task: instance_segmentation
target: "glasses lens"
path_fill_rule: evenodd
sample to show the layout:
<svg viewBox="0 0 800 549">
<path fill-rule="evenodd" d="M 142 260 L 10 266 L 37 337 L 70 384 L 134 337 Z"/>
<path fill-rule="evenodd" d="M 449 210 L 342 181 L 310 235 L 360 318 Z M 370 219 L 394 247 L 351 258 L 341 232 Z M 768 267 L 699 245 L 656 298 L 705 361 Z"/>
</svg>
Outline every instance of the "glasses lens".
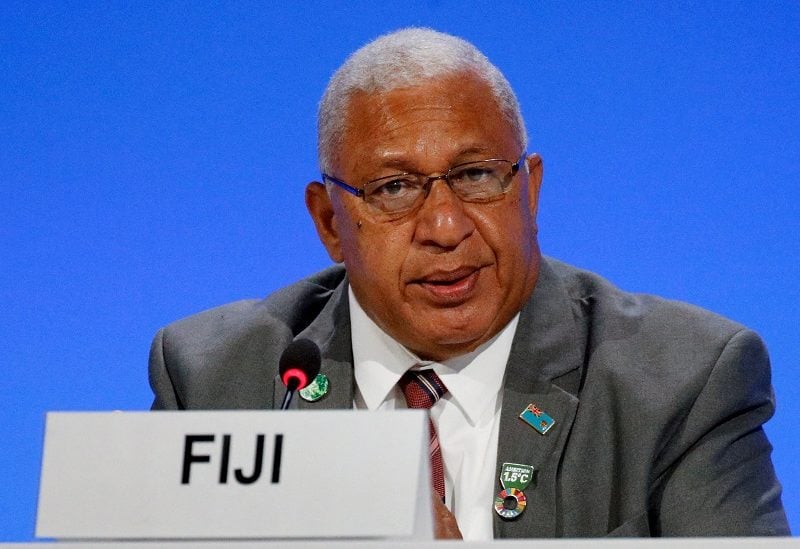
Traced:
<svg viewBox="0 0 800 549">
<path fill-rule="evenodd" d="M 411 174 L 384 177 L 370 182 L 364 187 L 365 198 L 368 203 L 384 212 L 391 213 L 403 212 L 414 207 L 419 200 L 423 198 L 424 193 L 422 177 Z"/>
<path fill-rule="evenodd" d="M 469 201 L 484 201 L 493 199 L 504 193 L 512 180 L 511 173 L 511 163 L 503 160 L 490 160 L 460 165 L 451 169 L 448 178 L 452 189 L 463 199 Z"/>
</svg>

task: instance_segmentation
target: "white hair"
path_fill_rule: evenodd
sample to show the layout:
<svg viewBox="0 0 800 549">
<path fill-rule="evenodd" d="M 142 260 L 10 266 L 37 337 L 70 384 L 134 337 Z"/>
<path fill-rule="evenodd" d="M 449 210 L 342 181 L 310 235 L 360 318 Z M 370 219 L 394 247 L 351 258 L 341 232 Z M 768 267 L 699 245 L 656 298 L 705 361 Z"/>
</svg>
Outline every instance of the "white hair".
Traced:
<svg viewBox="0 0 800 549">
<path fill-rule="evenodd" d="M 354 92 L 378 93 L 422 84 L 431 79 L 461 73 L 468 73 L 484 81 L 489 87 L 501 111 L 512 127 L 521 145 L 525 148 L 527 141 L 525 126 L 517 98 L 503 74 L 472 44 L 460 38 L 426 28 L 406 28 L 382 36 L 367 44 L 352 54 L 332 76 L 320 102 L 318 114 L 318 156 L 320 167 L 324 173 L 330 169 L 337 148 L 341 146 L 345 130 L 348 104 Z"/>
</svg>

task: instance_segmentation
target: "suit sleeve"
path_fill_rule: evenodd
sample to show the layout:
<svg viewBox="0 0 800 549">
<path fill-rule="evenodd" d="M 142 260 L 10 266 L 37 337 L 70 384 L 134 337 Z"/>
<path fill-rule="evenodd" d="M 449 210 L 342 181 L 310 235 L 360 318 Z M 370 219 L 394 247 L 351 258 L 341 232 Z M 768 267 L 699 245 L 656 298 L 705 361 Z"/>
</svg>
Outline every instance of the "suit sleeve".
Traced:
<svg viewBox="0 0 800 549">
<path fill-rule="evenodd" d="M 151 406 L 151 410 L 174 410 L 183 408 L 179 403 L 178 397 L 168 371 L 164 354 L 164 329 L 162 328 L 156 335 L 151 345 L 149 360 L 149 383 L 154 394 L 154 400 Z"/>
<path fill-rule="evenodd" d="M 770 456 L 772 449 L 762 426 L 774 413 L 774 397 L 771 386 L 769 360 L 761 339 L 751 331 L 743 330 L 733 335 L 724 347 L 703 388 L 698 395 L 685 422 L 676 435 L 676 452 L 671 465 L 661 477 L 653 496 L 653 508 L 659 511 L 652 522 L 658 536 L 744 536 L 789 535 L 789 528 L 781 501 L 781 487 L 776 477 Z"/>
</svg>

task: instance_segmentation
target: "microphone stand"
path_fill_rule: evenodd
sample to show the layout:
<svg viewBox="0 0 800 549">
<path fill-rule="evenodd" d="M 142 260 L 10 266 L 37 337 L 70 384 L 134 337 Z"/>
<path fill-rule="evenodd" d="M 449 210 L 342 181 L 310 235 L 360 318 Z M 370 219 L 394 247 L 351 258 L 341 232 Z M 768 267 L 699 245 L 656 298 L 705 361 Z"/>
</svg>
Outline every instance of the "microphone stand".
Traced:
<svg viewBox="0 0 800 549">
<path fill-rule="evenodd" d="M 288 384 L 287 383 L 287 388 L 280 410 L 288 410 L 292 399 L 299 385 L 299 381 L 295 378 L 291 378 Z"/>
</svg>

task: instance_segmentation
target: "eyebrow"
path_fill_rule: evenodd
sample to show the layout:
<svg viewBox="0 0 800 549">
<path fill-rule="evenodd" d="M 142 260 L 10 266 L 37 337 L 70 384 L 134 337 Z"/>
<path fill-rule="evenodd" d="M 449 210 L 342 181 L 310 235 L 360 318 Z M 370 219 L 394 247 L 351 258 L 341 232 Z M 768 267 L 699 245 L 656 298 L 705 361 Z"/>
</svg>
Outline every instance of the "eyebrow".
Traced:
<svg viewBox="0 0 800 549">
<path fill-rule="evenodd" d="M 393 168 L 406 172 L 412 172 L 417 170 L 409 168 L 410 164 L 409 159 L 406 153 L 398 151 L 399 152 L 387 152 L 383 154 L 381 163 L 378 169 Z M 463 158 L 466 156 L 476 154 L 489 155 L 490 148 L 478 145 L 473 145 L 460 150 L 449 164 L 451 166 L 471 161 Z"/>
</svg>

